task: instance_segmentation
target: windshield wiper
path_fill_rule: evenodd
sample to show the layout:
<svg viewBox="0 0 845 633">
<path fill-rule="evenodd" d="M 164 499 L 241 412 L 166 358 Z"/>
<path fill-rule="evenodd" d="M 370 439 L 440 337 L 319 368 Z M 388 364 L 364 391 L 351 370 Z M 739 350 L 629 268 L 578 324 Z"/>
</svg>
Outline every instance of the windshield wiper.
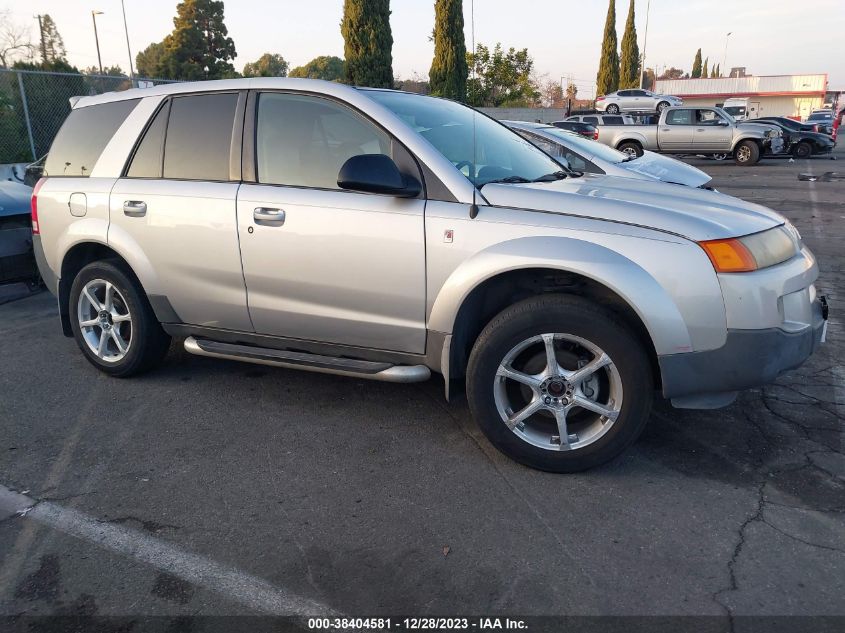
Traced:
<svg viewBox="0 0 845 633">
<path fill-rule="evenodd" d="M 506 184 L 525 183 L 529 183 L 534 181 L 520 176 L 513 175 L 498 179 L 494 179 L 486 182 L 479 186 L 480 188 L 488 184 Z"/>
<path fill-rule="evenodd" d="M 548 174 L 544 175 L 533 180 L 532 182 L 548 182 L 555 181 L 567 178 L 570 174 L 566 172 L 561 170 Z"/>
</svg>

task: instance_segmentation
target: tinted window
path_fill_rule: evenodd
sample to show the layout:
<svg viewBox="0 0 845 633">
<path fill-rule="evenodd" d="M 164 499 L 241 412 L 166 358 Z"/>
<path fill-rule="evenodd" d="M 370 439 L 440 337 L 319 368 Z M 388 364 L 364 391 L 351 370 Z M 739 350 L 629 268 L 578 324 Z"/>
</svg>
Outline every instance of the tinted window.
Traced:
<svg viewBox="0 0 845 633">
<path fill-rule="evenodd" d="M 630 92 L 632 96 L 639 96 L 637 97 L 647 96 L 647 92 L 640 90 L 634 90 Z"/>
<path fill-rule="evenodd" d="M 160 178 L 162 173 L 162 153 L 169 109 L 169 101 L 160 108 L 149 126 L 136 150 L 127 173 L 127 177 L 140 178 Z"/>
<path fill-rule="evenodd" d="M 231 141 L 234 119 L 238 98 L 238 94 L 205 94 L 173 98 L 171 105 L 164 152 L 164 178 L 220 181 L 229 180 L 229 168 Z"/>
<path fill-rule="evenodd" d="M 617 92 L 618 96 L 623 97 L 627 97 L 632 96 L 632 91 L 626 90 L 625 90 Z"/>
<path fill-rule="evenodd" d="M 604 116 L 602 120 L 604 125 L 621 125 L 625 123 L 622 117 L 614 116 Z"/>
<path fill-rule="evenodd" d="M 53 142 L 45 164 L 44 176 L 88 176 L 111 138 L 140 100 L 132 99 L 83 107 L 72 110 Z"/>
<path fill-rule="evenodd" d="M 692 117 L 693 111 L 684 109 L 685 110 L 676 110 L 669 112 L 666 119 L 666 123 L 669 125 L 692 125 Z"/>
<path fill-rule="evenodd" d="M 583 122 L 591 124 L 598 124 L 598 118 L 594 116 L 586 116 L 584 117 L 583 118 Z"/>
<path fill-rule="evenodd" d="M 372 154 L 390 155 L 391 143 L 387 134 L 352 110 L 325 99 L 296 95 L 268 93 L 259 96 L 256 146 L 258 179 L 262 183 L 333 189 L 338 189 L 337 180 L 340 169 L 347 160 L 355 155 Z"/>
</svg>

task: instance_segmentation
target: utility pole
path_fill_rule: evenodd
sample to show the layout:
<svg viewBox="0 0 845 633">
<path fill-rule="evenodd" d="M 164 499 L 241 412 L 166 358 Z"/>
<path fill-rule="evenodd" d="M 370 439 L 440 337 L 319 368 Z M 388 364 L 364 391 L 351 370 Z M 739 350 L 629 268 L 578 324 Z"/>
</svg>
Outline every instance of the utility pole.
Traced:
<svg viewBox="0 0 845 633">
<path fill-rule="evenodd" d="M 645 32 L 644 35 L 642 56 L 641 69 L 640 75 L 641 74 L 639 86 L 641 90 L 644 85 L 645 74 L 646 70 L 646 52 L 648 29 L 650 13 L 650 0 L 648 0 L 647 8 Z M 654 87 L 652 85 L 652 90 Z"/>
<path fill-rule="evenodd" d="M 100 75 L 103 75 L 103 69 L 101 60 L 101 56 L 99 44 L 97 27 L 96 18 L 97 15 L 102 15 L 104 12 L 93 10 L 91 12 L 94 30 L 99 69 Z"/>
<path fill-rule="evenodd" d="M 130 72 L 130 81 L 133 87 L 135 86 L 134 75 L 134 69 L 130 45 L 124 2 L 124 0 L 121 0 L 121 5 L 123 16 L 124 26 L 126 39 L 127 51 L 129 56 Z"/>
<path fill-rule="evenodd" d="M 728 32 L 726 36 L 726 40 L 724 52 L 722 66 L 726 67 L 727 69 L 726 62 L 726 58 L 728 47 L 729 37 L 731 36 L 732 32 Z M 728 72 L 728 73 L 730 77 L 730 72 Z"/>
<path fill-rule="evenodd" d="M 46 50 L 46 46 L 43 28 L 42 21 L 42 14 L 37 14 L 39 15 L 35 16 L 39 23 L 39 29 L 41 49 L 42 59 L 42 64 L 46 64 L 47 60 Z"/>
</svg>

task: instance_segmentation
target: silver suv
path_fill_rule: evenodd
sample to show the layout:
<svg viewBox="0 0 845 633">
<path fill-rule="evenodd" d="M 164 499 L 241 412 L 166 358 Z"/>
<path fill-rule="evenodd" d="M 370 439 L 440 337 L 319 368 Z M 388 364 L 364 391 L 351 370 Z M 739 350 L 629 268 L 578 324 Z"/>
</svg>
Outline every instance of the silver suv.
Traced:
<svg viewBox="0 0 845 633">
<path fill-rule="evenodd" d="M 612 114 L 618 114 L 622 112 L 661 112 L 666 108 L 672 106 L 679 106 L 683 104 L 683 100 L 679 97 L 668 95 L 656 94 L 647 90 L 635 89 L 626 89 L 607 94 L 596 98 L 595 107 L 597 111 Z"/>
<path fill-rule="evenodd" d="M 397 382 L 424 381 L 435 371 L 443 376 L 447 391 L 464 379 L 471 411 L 489 440 L 510 457 L 534 467 L 554 471 L 576 471 L 607 461 L 635 440 L 646 423 L 655 389 L 679 407 L 717 407 L 731 402 L 737 390 L 766 382 L 807 359 L 823 337 L 824 304 L 814 288 L 818 265 L 794 228 L 776 212 L 714 192 L 660 183 L 563 171 L 550 157 L 502 125 L 460 104 L 430 97 L 309 80 L 262 78 L 163 86 L 79 99 L 55 140 L 32 200 L 33 238 L 42 275 L 57 297 L 62 326 L 94 366 L 111 376 L 130 377 L 161 362 L 174 336 L 195 355 Z"/>
</svg>

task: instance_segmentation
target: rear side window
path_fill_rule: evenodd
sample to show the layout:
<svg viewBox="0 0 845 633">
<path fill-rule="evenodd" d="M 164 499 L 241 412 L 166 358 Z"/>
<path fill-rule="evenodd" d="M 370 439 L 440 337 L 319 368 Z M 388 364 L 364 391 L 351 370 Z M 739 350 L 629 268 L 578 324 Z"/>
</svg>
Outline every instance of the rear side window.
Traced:
<svg viewBox="0 0 845 633">
<path fill-rule="evenodd" d="M 622 117 L 612 116 L 603 116 L 603 124 L 608 125 L 621 125 L 625 123 Z"/>
<path fill-rule="evenodd" d="M 170 179 L 225 181 L 229 180 L 230 153 L 234 120 L 239 96 L 234 93 L 196 95 L 174 98 L 171 103 L 165 144 L 163 178 Z"/>
<path fill-rule="evenodd" d="M 57 177 L 67 176 L 78 177 L 88 177 L 102 152 L 114 134 L 137 105 L 141 99 L 132 99 L 88 106 L 74 109 L 63 124 L 52 145 L 46 160 L 44 171 L 44 176 Z"/>
<path fill-rule="evenodd" d="M 582 118 L 583 122 L 595 125 L 598 124 L 598 118 L 594 116 L 586 116 Z"/>
<path fill-rule="evenodd" d="M 149 126 L 136 150 L 129 168 L 126 175 L 131 178 L 160 178 L 162 173 L 162 154 L 170 104 L 167 102 L 160 108 Z"/>
<path fill-rule="evenodd" d="M 693 110 L 675 110 L 668 113 L 666 120 L 666 124 L 671 125 L 692 125 L 692 118 Z"/>
</svg>

